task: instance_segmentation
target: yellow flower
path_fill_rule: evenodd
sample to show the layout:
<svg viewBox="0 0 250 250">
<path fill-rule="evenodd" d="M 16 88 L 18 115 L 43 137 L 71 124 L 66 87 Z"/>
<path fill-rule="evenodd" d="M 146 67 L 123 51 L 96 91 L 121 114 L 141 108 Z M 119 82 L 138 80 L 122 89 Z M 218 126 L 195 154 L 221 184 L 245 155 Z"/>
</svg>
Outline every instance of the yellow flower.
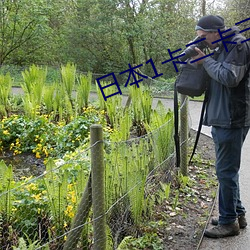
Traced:
<svg viewBox="0 0 250 250">
<path fill-rule="evenodd" d="M 74 194 L 71 198 L 72 203 L 76 203 L 76 196 Z"/>
<path fill-rule="evenodd" d="M 10 134 L 8 130 L 4 130 L 3 133 L 5 135 L 9 135 Z"/>
<path fill-rule="evenodd" d="M 48 157 L 49 154 L 47 148 L 45 147 L 43 147 L 43 150 L 42 150 L 46 157 Z"/>
<path fill-rule="evenodd" d="M 35 196 L 35 194 L 31 196 L 37 201 L 40 201 L 41 199 L 41 193 L 37 194 Z"/>
<path fill-rule="evenodd" d="M 30 183 L 30 184 L 26 186 L 26 189 L 29 191 L 33 191 L 37 190 L 37 185 L 33 183 Z"/>
<path fill-rule="evenodd" d="M 17 211 L 17 208 L 13 207 L 12 209 L 12 213 L 13 212 Z"/>
<path fill-rule="evenodd" d="M 16 155 L 21 154 L 23 152 L 21 151 L 20 151 L 16 149 L 16 151 L 15 149 L 13 154 Z"/>
<path fill-rule="evenodd" d="M 39 158 L 37 159 L 41 158 L 41 156 L 39 152 L 36 152 L 36 158 Z"/>
<path fill-rule="evenodd" d="M 68 205 L 66 209 L 66 211 L 64 211 L 65 215 L 70 216 L 68 217 L 72 218 L 74 217 L 73 206 L 72 205 Z"/>
</svg>

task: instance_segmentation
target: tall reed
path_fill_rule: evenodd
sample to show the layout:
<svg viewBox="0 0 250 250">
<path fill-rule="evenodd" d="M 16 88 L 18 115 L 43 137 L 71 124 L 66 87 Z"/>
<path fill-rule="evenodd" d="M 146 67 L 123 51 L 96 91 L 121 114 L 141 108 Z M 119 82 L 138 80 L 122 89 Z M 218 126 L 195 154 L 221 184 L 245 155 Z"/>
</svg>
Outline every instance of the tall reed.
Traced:
<svg viewBox="0 0 250 250">
<path fill-rule="evenodd" d="M 13 170 L 11 165 L 7 166 L 6 165 L 3 160 L 1 161 L 0 162 L 0 214 L 5 216 L 4 217 L 5 222 L 9 222 L 10 218 L 11 218 L 13 202 L 14 197 L 12 192 L 10 192 L 13 187 L 14 179 L 13 174 Z"/>
<path fill-rule="evenodd" d="M 66 93 L 64 88 L 61 84 L 57 83 L 55 83 L 55 88 L 53 100 L 53 106 L 54 118 L 56 121 L 60 121 L 65 120 L 68 122 L 72 120 L 74 116 L 74 113 L 72 103 L 70 100 L 70 98 Z"/>
<path fill-rule="evenodd" d="M 66 66 L 61 66 L 61 72 L 62 86 L 63 86 L 65 90 L 67 95 L 68 95 L 70 101 L 72 102 L 72 93 L 74 89 L 76 80 L 76 65 L 75 65 L 71 63 L 67 63 Z"/>
<path fill-rule="evenodd" d="M 87 75 L 85 75 L 81 74 L 78 79 L 79 85 L 78 83 L 77 91 L 77 95 L 76 100 L 79 111 L 83 109 L 84 107 L 88 107 L 89 98 L 91 87 L 92 77 L 92 73 L 90 72 L 88 72 Z"/>
<path fill-rule="evenodd" d="M 56 85 L 54 84 L 52 85 L 46 86 L 46 88 L 44 90 L 44 94 L 43 101 L 46 109 L 46 113 L 49 114 L 53 111 L 53 107 L 55 91 Z"/>
<path fill-rule="evenodd" d="M 150 137 L 152 141 L 153 148 L 156 162 L 160 163 L 167 159 L 169 156 L 173 151 L 174 144 L 173 137 L 174 121 L 173 116 L 173 112 L 169 110 L 167 111 L 161 101 L 159 101 L 155 110 L 152 111 L 151 118 L 150 117 L 151 121 L 150 123 L 145 123 L 145 127 L 148 133 L 150 133 Z"/>
<path fill-rule="evenodd" d="M 59 230 L 59 231 L 63 228 L 64 216 L 64 212 L 66 209 L 67 203 L 68 181 L 68 177 L 65 171 L 63 174 L 60 170 L 55 170 L 56 166 L 52 159 L 49 159 L 49 160 L 46 165 L 46 172 L 47 172 L 43 180 L 45 185 L 48 196 L 49 201 L 49 205 L 52 217 L 56 226 L 57 230 Z"/>
<path fill-rule="evenodd" d="M 9 108 L 8 101 L 9 101 L 8 99 L 10 95 L 11 91 L 12 84 L 12 80 L 10 74 L 8 73 L 5 75 L 0 75 L 0 115 L 7 116 Z"/>
<path fill-rule="evenodd" d="M 141 140 L 124 141 L 116 142 L 111 142 L 110 146 L 111 148 L 111 154 L 107 153 L 106 158 L 106 201 L 108 209 L 114 203 L 122 197 L 125 208 L 123 207 L 127 212 L 130 211 L 136 224 L 140 222 L 142 217 L 142 213 L 145 209 L 144 202 L 144 189 L 148 172 L 148 167 L 152 157 L 149 147 L 147 139 L 139 139 Z M 118 211 L 115 208 L 116 212 L 124 213 L 124 211 Z"/>
<path fill-rule="evenodd" d="M 35 117 L 38 111 L 39 112 L 40 112 L 41 102 L 42 104 L 43 92 L 46 81 L 47 72 L 47 68 L 43 68 L 33 65 L 29 68 L 29 69 L 22 72 L 24 82 L 20 84 L 24 92 L 23 103 L 24 101 L 24 108 L 26 115 L 30 116 L 31 117 Z"/>
<path fill-rule="evenodd" d="M 99 101 L 100 105 L 100 109 L 102 109 L 106 111 L 107 113 L 107 121 L 113 129 L 116 121 L 117 114 L 118 115 L 123 113 L 123 107 L 121 106 L 122 102 L 122 96 L 120 95 L 116 95 L 112 96 L 105 101 L 100 90 L 98 86 L 98 84 L 96 84 Z M 116 92 L 117 92 L 116 86 L 114 85 L 111 86 L 106 88 L 105 91 L 105 95 L 108 96 Z M 110 82 L 105 83 L 103 82 L 102 81 L 102 86 L 106 86 L 110 84 Z"/>
<path fill-rule="evenodd" d="M 147 123 L 151 123 L 150 122 L 152 107 L 152 100 L 153 100 L 151 92 L 147 89 L 145 87 L 141 86 L 140 88 L 135 87 L 131 87 L 130 90 L 130 94 L 132 102 L 132 108 L 134 120 L 134 124 L 138 126 L 145 122 Z"/>
</svg>

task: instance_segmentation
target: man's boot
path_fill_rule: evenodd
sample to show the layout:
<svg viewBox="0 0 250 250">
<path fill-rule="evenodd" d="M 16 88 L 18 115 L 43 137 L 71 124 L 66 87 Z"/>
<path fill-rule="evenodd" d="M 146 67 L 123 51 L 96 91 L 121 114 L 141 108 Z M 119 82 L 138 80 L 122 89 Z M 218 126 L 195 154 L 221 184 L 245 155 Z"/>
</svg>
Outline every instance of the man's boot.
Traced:
<svg viewBox="0 0 250 250">
<path fill-rule="evenodd" d="M 238 221 L 240 229 L 244 229 L 247 225 L 247 221 L 246 220 L 245 214 L 240 215 L 238 217 Z M 211 224 L 216 226 L 217 224 L 218 226 L 218 219 L 216 218 L 212 218 L 211 220 Z"/>
<path fill-rule="evenodd" d="M 209 229 L 206 229 L 204 235 L 211 238 L 221 238 L 231 236 L 239 235 L 240 231 L 238 230 L 240 230 L 238 222 L 235 222 L 231 224 L 224 224 L 226 225 L 221 224 L 217 224 L 219 225 L 213 227 Z"/>
</svg>

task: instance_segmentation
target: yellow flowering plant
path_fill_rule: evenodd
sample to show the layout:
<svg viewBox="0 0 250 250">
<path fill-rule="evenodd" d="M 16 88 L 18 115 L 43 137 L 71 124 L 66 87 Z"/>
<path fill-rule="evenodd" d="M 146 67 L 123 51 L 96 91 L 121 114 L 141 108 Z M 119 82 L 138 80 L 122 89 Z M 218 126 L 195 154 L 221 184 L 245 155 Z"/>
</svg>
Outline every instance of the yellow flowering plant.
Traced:
<svg viewBox="0 0 250 250">
<path fill-rule="evenodd" d="M 2 152 L 8 151 L 12 151 L 14 155 L 20 154 L 25 152 L 34 153 L 37 158 L 46 158 L 56 156 L 62 156 L 67 152 L 72 152 L 81 145 L 89 141 L 89 134 L 90 126 L 95 123 L 104 123 L 104 115 L 92 107 L 84 108 L 82 115 L 67 123 L 62 121 L 58 123 L 51 121 L 49 116 L 43 115 L 33 119 L 22 115 L 18 116 L 14 115 L 10 117 L 2 119 L 0 122 L 0 148 Z"/>
</svg>

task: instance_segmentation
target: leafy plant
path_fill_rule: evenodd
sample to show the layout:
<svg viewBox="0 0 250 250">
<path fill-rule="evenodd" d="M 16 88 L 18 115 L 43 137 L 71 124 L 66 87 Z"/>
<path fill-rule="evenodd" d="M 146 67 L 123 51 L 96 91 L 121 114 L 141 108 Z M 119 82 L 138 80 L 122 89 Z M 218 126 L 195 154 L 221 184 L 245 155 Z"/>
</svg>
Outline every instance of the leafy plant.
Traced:
<svg viewBox="0 0 250 250">
<path fill-rule="evenodd" d="M 35 241 L 39 236 L 39 240 L 45 240 L 45 238 L 48 233 L 48 228 L 44 228 L 44 224 L 43 221 L 47 221 L 47 226 L 49 219 L 49 213 L 48 200 L 47 193 L 43 184 L 40 178 L 36 180 L 31 176 L 29 177 L 22 177 L 18 183 L 18 187 L 12 191 L 15 197 L 13 204 L 13 213 L 12 217 L 14 222 L 13 227 L 18 231 L 21 227 L 22 229 L 21 233 L 20 231 L 18 236 L 26 238 L 30 241 L 33 240 Z"/>
<path fill-rule="evenodd" d="M 53 110 L 54 97 L 56 85 L 54 83 L 53 85 L 47 86 L 46 87 L 44 90 L 44 92 L 43 101 L 46 109 L 45 112 L 47 114 L 51 114 L 51 113 Z"/>
<path fill-rule="evenodd" d="M 20 237 L 18 241 L 18 245 L 16 248 L 14 245 L 13 250 L 33 250 L 37 249 L 38 245 L 39 247 L 39 242 L 37 241 L 33 242 L 29 242 L 31 243 L 27 246 L 26 241 L 25 242 L 24 238 Z"/>
<path fill-rule="evenodd" d="M 179 203 L 179 197 L 180 193 L 178 189 L 176 190 L 175 191 L 175 196 L 173 200 L 172 207 L 174 209 L 176 209 Z"/>
<path fill-rule="evenodd" d="M 167 159 L 167 158 L 173 150 L 173 148 L 174 144 L 172 135 L 173 135 L 174 124 L 173 121 L 173 112 L 171 111 L 166 111 L 166 110 L 162 103 L 159 101 L 155 110 L 152 111 L 151 116 L 151 122 L 149 123 L 145 123 L 145 127 L 148 133 L 151 132 L 150 137 L 152 139 L 152 143 L 155 156 L 155 158 L 159 163 L 162 162 Z"/>
<path fill-rule="evenodd" d="M 186 187 L 191 185 L 191 181 L 189 177 L 190 176 L 185 176 L 180 173 L 178 175 L 178 179 L 180 186 L 180 188 L 185 189 Z"/>
<path fill-rule="evenodd" d="M 171 189 L 171 183 L 164 183 L 160 182 L 160 187 L 161 187 L 159 191 L 158 192 L 160 198 L 160 202 L 161 204 L 164 200 L 168 200 L 170 195 Z"/>
<path fill-rule="evenodd" d="M 108 218 L 110 224 L 114 218 L 121 218 L 115 222 L 114 228 L 119 228 L 114 233 L 115 237 L 113 238 L 115 247 L 118 243 L 118 239 L 120 238 L 120 233 L 128 227 L 138 227 L 143 218 L 143 214 L 147 211 L 148 213 L 148 207 L 145 207 L 145 198 L 144 200 L 146 180 L 148 173 L 148 166 L 152 158 L 147 138 L 140 138 L 140 140 L 134 140 L 122 142 L 111 142 L 110 147 L 111 151 L 107 150 L 106 158 L 105 177 L 105 188 L 107 209 L 112 208 Z M 121 198 L 123 202 L 118 202 Z"/>
<path fill-rule="evenodd" d="M 118 247 L 117 250 L 125 250 L 129 249 L 131 250 L 144 249 L 163 250 L 163 243 L 162 241 L 156 233 L 145 233 L 142 237 L 136 238 L 135 238 L 131 236 L 125 237 Z"/>
<path fill-rule="evenodd" d="M 8 110 L 9 112 L 9 107 L 8 103 L 9 101 L 8 99 L 10 95 L 11 91 L 12 84 L 12 80 L 9 73 L 5 74 L 7 75 L 0 75 L 0 116 L 7 116 Z"/>
<path fill-rule="evenodd" d="M 46 188 L 46 190 L 48 194 L 50 209 L 54 219 L 56 220 L 58 225 L 61 226 L 62 222 L 63 214 L 66 209 L 67 193 L 67 186 L 68 188 L 67 181 L 67 177 L 66 175 L 61 173 L 56 170 L 56 165 L 55 165 L 53 160 L 51 159 L 50 158 L 46 165 L 46 172 L 47 170 L 46 178 L 44 178 L 44 184 Z"/>
<path fill-rule="evenodd" d="M 118 122 L 123 113 L 123 109 L 124 109 L 121 104 L 122 104 L 122 96 L 120 95 L 115 95 L 109 98 L 105 101 L 102 95 L 101 91 L 98 86 L 98 84 L 96 84 L 97 91 L 100 105 L 100 109 L 106 111 L 107 118 L 107 122 L 112 128 L 116 127 L 114 126 L 121 123 Z M 106 96 L 111 96 L 112 94 L 117 92 L 116 86 L 114 85 L 108 86 L 112 83 L 108 82 L 101 82 L 101 85 L 107 88 L 104 88 L 105 97 Z"/>
<path fill-rule="evenodd" d="M 24 96 L 23 100 L 24 104 L 24 109 L 27 116 L 34 118 L 37 114 L 37 112 L 40 112 L 40 108 L 42 100 L 43 95 L 43 91 L 46 80 L 47 70 L 47 68 L 43 69 L 37 66 L 33 65 L 29 68 L 29 70 L 22 71 L 22 74 L 24 81 L 21 85 L 21 86 L 24 91 Z"/>
<path fill-rule="evenodd" d="M 152 96 L 150 91 L 149 90 L 142 87 L 138 88 L 137 87 L 134 87 L 130 88 L 130 94 L 132 102 L 132 106 L 134 121 L 134 122 L 138 127 L 141 123 L 145 122 L 146 123 L 150 123 L 151 114 L 152 106 Z"/>
<path fill-rule="evenodd" d="M 79 116 L 67 124 L 63 122 L 56 124 L 50 121 L 52 117 L 48 116 L 37 116 L 34 120 L 25 116 L 18 116 L 14 115 L 10 117 L 2 119 L 0 122 L 0 150 L 11 150 L 15 155 L 24 152 L 33 152 L 37 157 L 37 158 L 62 155 L 67 151 L 73 151 L 80 145 L 88 142 L 90 126 L 95 123 L 102 123 L 104 118 L 102 114 L 98 113 L 92 106 L 84 110 L 82 116 Z"/>
<path fill-rule="evenodd" d="M 13 200 L 14 198 L 12 193 L 11 190 L 13 188 L 14 184 L 14 180 L 12 166 L 10 165 L 9 164 L 8 168 L 2 159 L 0 162 L 0 213 L 5 216 L 5 220 L 8 222 L 9 222 L 12 212 Z"/>
<path fill-rule="evenodd" d="M 91 87 L 92 77 L 92 73 L 90 72 L 88 72 L 87 75 L 83 75 L 83 74 L 80 75 L 78 80 L 79 84 L 77 88 L 77 94 L 76 101 L 78 109 L 80 112 L 84 107 L 87 108 L 88 106 L 89 98 Z"/>
<path fill-rule="evenodd" d="M 114 125 L 112 132 L 110 136 L 110 140 L 114 142 L 123 141 L 128 140 L 130 137 L 130 132 L 132 125 L 132 120 L 130 112 L 127 108 L 126 110 L 125 108 L 124 113 L 120 112 L 115 116 L 115 120 Z"/>
<path fill-rule="evenodd" d="M 62 85 L 70 101 L 72 102 L 72 93 L 75 85 L 76 77 L 76 65 L 69 63 L 67 63 L 66 66 L 61 66 L 61 71 Z"/>
</svg>

